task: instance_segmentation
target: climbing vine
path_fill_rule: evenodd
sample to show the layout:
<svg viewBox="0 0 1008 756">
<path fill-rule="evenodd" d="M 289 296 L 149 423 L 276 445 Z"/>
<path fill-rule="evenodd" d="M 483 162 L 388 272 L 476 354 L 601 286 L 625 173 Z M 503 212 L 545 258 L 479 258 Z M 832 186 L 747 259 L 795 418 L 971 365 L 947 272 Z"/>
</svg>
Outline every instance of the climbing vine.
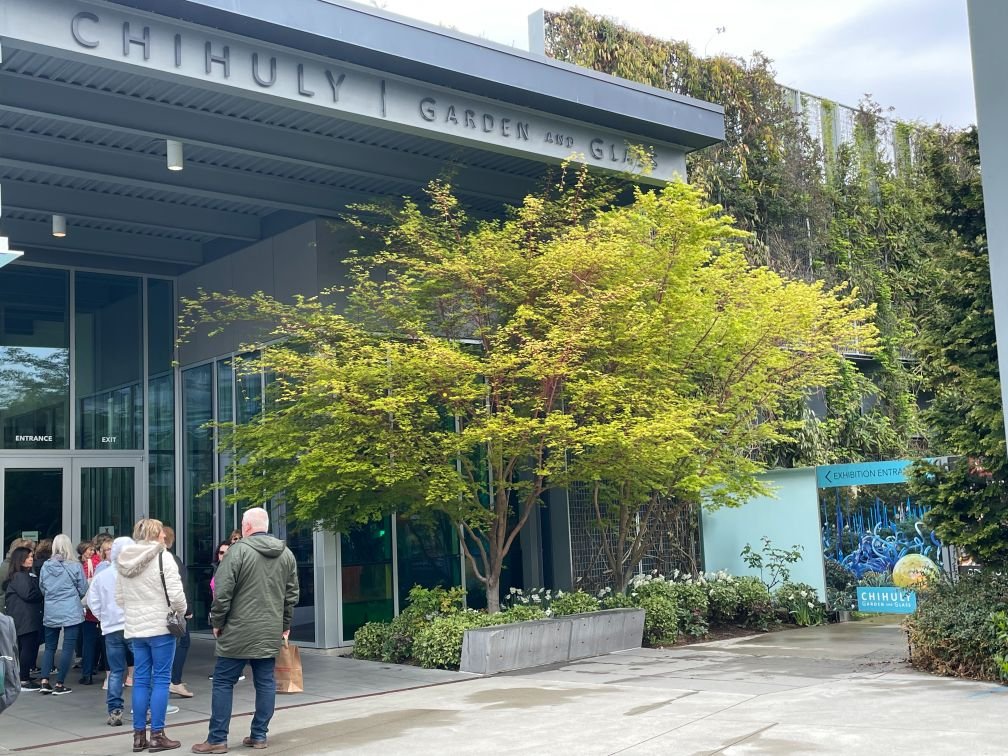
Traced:
<svg viewBox="0 0 1008 756">
<path fill-rule="evenodd" d="M 768 463 L 813 464 L 896 457 L 925 451 L 917 409 L 921 375 L 912 353 L 930 262 L 929 245 L 935 234 L 936 187 L 923 168 L 922 149 L 953 143 L 939 129 L 891 122 L 879 105 L 866 99 L 855 112 L 852 139 L 840 139 L 835 131 L 837 105 L 819 99 L 818 123 L 809 123 L 806 97 L 778 86 L 770 60 L 758 52 L 747 60 L 722 56 L 706 58 L 695 54 L 685 42 L 657 39 L 576 7 L 563 12 L 546 14 L 546 50 L 551 57 L 725 106 L 725 141 L 688 156 L 689 177 L 752 234 L 746 251 L 752 261 L 793 277 L 851 283 L 866 304 L 874 305 L 880 345 L 859 364 L 861 370 L 846 370 L 837 385 L 825 388 L 813 414 L 804 404 L 792 407 L 793 440 L 754 451 Z M 885 131 L 892 153 L 882 150 L 880 136 Z"/>
</svg>

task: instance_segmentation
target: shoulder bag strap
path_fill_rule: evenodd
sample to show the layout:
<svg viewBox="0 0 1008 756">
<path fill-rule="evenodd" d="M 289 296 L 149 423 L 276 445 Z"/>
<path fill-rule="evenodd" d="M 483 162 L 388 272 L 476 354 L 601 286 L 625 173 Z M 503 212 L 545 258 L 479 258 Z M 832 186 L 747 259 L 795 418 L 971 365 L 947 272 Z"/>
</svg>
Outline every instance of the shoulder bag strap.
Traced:
<svg viewBox="0 0 1008 756">
<path fill-rule="evenodd" d="M 163 555 L 164 551 L 163 550 L 159 553 L 158 557 L 160 576 L 165 597 L 169 610 L 171 609 L 171 603 L 167 591 L 163 568 Z"/>
</svg>

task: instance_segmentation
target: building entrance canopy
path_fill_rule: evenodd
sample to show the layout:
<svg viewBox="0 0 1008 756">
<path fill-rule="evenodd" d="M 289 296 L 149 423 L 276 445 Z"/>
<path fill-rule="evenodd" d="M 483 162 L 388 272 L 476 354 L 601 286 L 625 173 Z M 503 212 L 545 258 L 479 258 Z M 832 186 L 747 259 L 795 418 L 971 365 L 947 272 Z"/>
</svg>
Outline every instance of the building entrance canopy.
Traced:
<svg viewBox="0 0 1008 756">
<path fill-rule="evenodd" d="M 717 142 L 724 134 L 720 107 L 601 75 L 352 4 L 302 0 L 292 2 L 151 0 L 115 3 L 84 0 L 5 0 L 0 17 L 0 173 L 4 205 L 0 228 L 37 261 L 64 262 L 68 251 L 101 256 L 104 265 L 174 275 L 313 217 L 338 217 L 349 203 L 416 194 L 433 177 L 450 176 L 457 194 L 478 212 L 495 213 L 533 189 L 545 166 L 573 157 L 600 169 L 642 173 L 642 181 L 659 182 L 685 176 L 685 151 Z M 185 148 L 184 170 L 171 172 L 165 166 L 166 140 L 179 140 Z M 54 212 L 66 217 L 73 231 L 64 239 L 53 239 L 49 223 Z M 655 162 L 645 171 L 628 146 L 650 149 Z"/>
</svg>

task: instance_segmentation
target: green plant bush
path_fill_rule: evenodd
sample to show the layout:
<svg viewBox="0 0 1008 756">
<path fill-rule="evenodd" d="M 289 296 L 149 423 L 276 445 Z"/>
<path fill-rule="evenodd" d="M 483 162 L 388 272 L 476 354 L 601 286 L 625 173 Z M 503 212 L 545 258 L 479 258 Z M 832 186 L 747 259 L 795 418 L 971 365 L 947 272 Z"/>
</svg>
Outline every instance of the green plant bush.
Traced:
<svg viewBox="0 0 1008 756">
<path fill-rule="evenodd" d="M 449 589 L 439 586 L 432 588 L 426 588 L 416 585 L 409 591 L 406 608 L 400 614 L 408 614 L 422 618 L 427 618 L 439 615 L 455 614 L 462 611 L 465 607 L 466 590 L 462 587 L 453 587 Z"/>
<path fill-rule="evenodd" d="M 638 595 L 635 600 L 635 605 L 645 610 L 643 640 L 648 646 L 655 647 L 674 644 L 678 638 L 679 630 L 679 609 L 675 599 L 659 591 L 652 590 L 642 595 Z"/>
<path fill-rule="evenodd" d="M 710 621 L 717 624 L 729 624 L 735 622 L 738 618 L 741 599 L 735 579 L 728 576 L 721 576 L 707 582 L 708 614 Z"/>
<path fill-rule="evenodd" d="M 783 612 L 785 618 L 799 626 L 806 627 L 823 624 L 826 619 L 826 607 L 819 599 L 817 591 L 810 584 L 785 582 L 774 595 L 774 599 Z"/>
<path fill-rule="evenodd" d="M 914 666 L 938 674 L 988 680 L 999 680 L 1001 671 L 995 658 L 1008 656 L 1008 639 L 1001 637 L 991 615 L 1008 610 L 1008 576 L 989 573 L 962 576 L 955 584 L 945 579 L 932 586 L 928 592 L 918 594 L 918 610 L 905 621 L 912 649 L 911 661 Z"/>
<path fill-rule="evenodd" d="M 550 608 L 553 616 L 561 616 L 599 611 L 600 607 L 599 600 L 581 590 L 559 594 L 551 601 Z"/>
<path fill-rule="evenodd" d="M 735 620 L 741 625 L 754 628 L 763 631 L 767 631 L 777 623 L 776 613 L 769 593 L 763 581 L 753 576 L 746 576 L 736 579 L 736 586 L 739 596 L 739 610 Z"/>
<path fill-rule="evenodd" d="M 414 638 L 416 634 L 423 625 L 423 619 L 411 614 L 404 612 L 387 624 L 387 631 L 382 645 L 381 660 L 387 663 L 406 663 L 412 658 Z"/>
<path fill-rule="evenodd" d="M 504 624 L 509 623 L 538 620 L 545 617 L 545 613 L 540 607 L 519 604 L 510 607 L 500 612 L 498 616 L 502 618 Z"/>
<path fill-rule="evenodd" d="M 671 593 L 676 602 L 679 614 L 678 626 L 681 631 L 692 637 L 702 637 L 708 634 L 709 629 L 708 616 L 709 602 L 707 588 L 699 582 L 685 581 L 670 583 Z"/>
<path fill-rule="evenodd" d="M 858 583 L 863 586 L 878 587 L 892 586 L 892 572 L 875 572 L 869 571 L 864 573 Z"/>
<path fill-rule="evenodd" d="M 500 623 L 500 614 L 492 616 L 473 610 L 465 610 L 457 613 L 438 616 L 421 627 L 414 638 L 413 649 L 413 657 L 420 666 L 426 668 L 458 669 L 461 661 L 461 651 L 464 634 L 467 629 Z"/>
<path fill-rule="evenodd" d="M 606 609 L 631 608 L 636 606 L 633 599 L 630 595 L 623 593 L 609 593 L 600 600 L 601 609 Z"/>
<path fill-rule="evenodd" d="M 358 628 L 354 635 L 353 657 L 359 659 L 377 661 L 382 660 L 383 648 L 391 627 L 388 623 L 376 622 L 369 622 Z"/>
</svg>

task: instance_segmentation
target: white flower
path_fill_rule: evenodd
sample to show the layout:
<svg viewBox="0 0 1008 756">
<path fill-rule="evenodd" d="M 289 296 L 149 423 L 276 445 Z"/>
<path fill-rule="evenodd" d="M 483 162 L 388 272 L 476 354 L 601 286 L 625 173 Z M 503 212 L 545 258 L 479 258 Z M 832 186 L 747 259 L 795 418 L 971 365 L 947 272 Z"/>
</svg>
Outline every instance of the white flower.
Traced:
<svg viewBox="0 0 1008 756">
<path fill-rule="evenodd" d="M 811 602 L 807 602 L 807 604 L 810 609 L 814 609 L 815 607 L 813 603 Z"/>
<path fill-rule="evenodd" d="M 510 593 L 513 595 L 517 593 L 518 593 L 518 589 L 515 587 L 511 587 L 510 589 Z"/>
</svg>

